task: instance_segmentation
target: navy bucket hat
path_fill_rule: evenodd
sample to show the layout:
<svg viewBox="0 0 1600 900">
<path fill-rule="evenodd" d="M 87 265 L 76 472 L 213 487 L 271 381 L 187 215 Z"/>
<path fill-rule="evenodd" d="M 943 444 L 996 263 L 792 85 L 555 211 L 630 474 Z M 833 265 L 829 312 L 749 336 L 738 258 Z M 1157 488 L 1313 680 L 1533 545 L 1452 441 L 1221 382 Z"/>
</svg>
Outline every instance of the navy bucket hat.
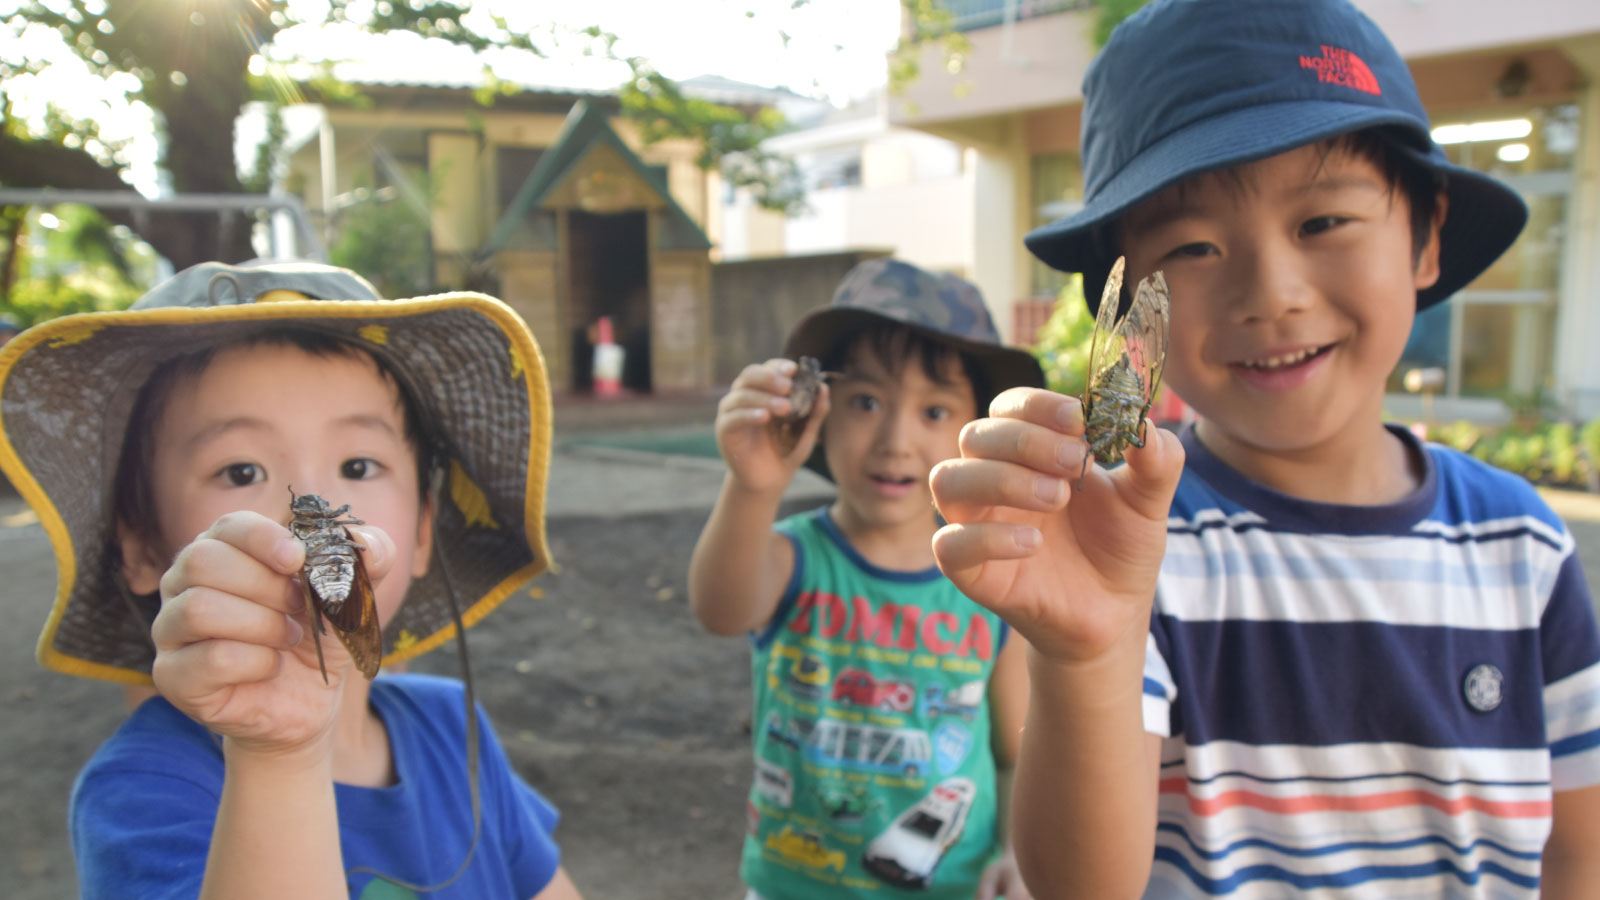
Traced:
<svg viewBox="0 0 1600 900">
<path fill-rule="evenodd" d="M 1493 178 L 1451 163 L 1431 137 L 1428 118 L 1406 64 L 1375 24 L 1346 0 L 1155 0 L 1121 24 L 1085 74 L 1081 149 L 1085 184 L 1083 209 L 1026 235 L 1025 244 L 1043 262 L 1062 271 L 1084 272 L 1084 295 L 1094 310 L 1116 253 L 1104 230 L 1143 200 L 1189 177 L 1272 156 L 1347 133 L 1376 128 L 1401 155 L 1443 178 L 1449 206 L 1441 235 L 1440 277 L 1433 286 L 1418 292 L 1418 310 L 1442 301 L 1474 279 L 1511 245 L 1527 219 L 1527 210 L 1517 193 Z"/>
<path fill-rule="evenodd" d="M 841 343 L 883 321 L 898 324 L 927 339 L 952 347 L 970 359 L 993 395 L 1015 386 L 1044 387 L 1044 375 L 1035 357 L 1025 350 L 1003 344 L 980 291 L 974 284 L 950 274 L 936 274 L 899 260 L 881 257 L 863 262 L 849 270 L 837 287 L 830 305 L 811 311 L 796 324 L 786 339 L 783 356 L 797 360 L 803 355 L 824 359 Z M 831 480 L 820 442 L 806 465 Z"/>
</svg>

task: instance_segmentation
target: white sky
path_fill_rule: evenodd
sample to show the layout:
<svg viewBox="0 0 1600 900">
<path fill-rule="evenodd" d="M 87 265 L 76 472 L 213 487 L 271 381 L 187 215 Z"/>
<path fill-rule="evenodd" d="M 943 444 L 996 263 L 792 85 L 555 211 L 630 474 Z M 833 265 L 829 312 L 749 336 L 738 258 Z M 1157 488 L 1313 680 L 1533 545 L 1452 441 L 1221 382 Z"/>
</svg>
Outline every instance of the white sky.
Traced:
<svg viewBox="0 0 1600 900">
<path fill-rule="evenodd" d="M 496 60 L 499 77 L 605 90 L 626 76 L 626 68 L 581 55 L 587 40 L 576 32 L 592 24 L 619 35 L 616 54 L 644 56 L 665 75 L 682 80 L 706 73 L 823 98 L 841 104 L 883 85 L 886 79 L 885 55 L 898 39 L 900 0 L 806 0 L 795 9 L 794 0 L 586 0 L 580 3 L 543 0 L 488 0 L 474 4 L 472 16 L 503 15 L 514 30 L 530 33 L 551 54 L 548 60 L 519 63 Z M 147 193 L 156 193 L 154 125 L 148 108 L 124 102 L 128 82 L 108 84 L 89 73 L 54 32 L 32 25 L 19 39 L 0 29 L 0 58 L 15 62 L 27 56 L 52 63 L 41 75 L 14 78 L 3 87 L 19 117 L 40 116 L 48 99 L 70 116 L 98 121 L 107 140 L 132 139 L 128 150 L 136 187 Z M 473 77 L 483 64 L 462 49 L 401 35 L 386 40 L 349 29 L 326 28 L 281 31 L 272 48 L 274 58 L 361 59 L 361 64 L 342 74 L 451 81 Z M 290 7 L 314 19 L 326 8 L 325 0 L 292 0 Z M 17 0 L 0 0 L 0 19 L 15 11 Z"/>
</svg>

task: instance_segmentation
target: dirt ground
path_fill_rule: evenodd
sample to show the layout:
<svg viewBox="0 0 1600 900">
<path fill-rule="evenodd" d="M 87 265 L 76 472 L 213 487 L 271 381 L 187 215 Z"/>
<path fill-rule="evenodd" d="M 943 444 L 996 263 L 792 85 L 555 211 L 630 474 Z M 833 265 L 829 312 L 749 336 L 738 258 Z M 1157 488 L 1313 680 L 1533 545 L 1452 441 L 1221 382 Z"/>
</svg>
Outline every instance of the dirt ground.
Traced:
<svg viewBox="0 0 1600 900">
<path fill-rule="evenodd" d="M 741 896 L 736 869 L 750 759 L 745 724 L 748 706 L 748 655 L 742 640 L 707 637 L 684 610 L 686 562 L 706 508 L 605 517 L 558 515 L 551 518 L 552 551 L 561 571 L 542 577 L 468 634 L 481 701 L 491 715 L 513 764 L 563 812 L 557 836 L 575 883 L 591 898 L 730 898 Z M 33 647 L 56 576 L 47 540 L 18 500 L 0 486 L 0 602 L 9 623 L 0 635 L 0 842 L 0 895 L 19 899 L 72 897 L 77 892 L 65 827 L 66 802 L 74 775 L 124 715 L 119 689 L 43 671 L 33 660 Z M 1570 521 L 1591 578 L 1600 572 L 1600 496 L 1552 493 L 1551 504 Z M 454 653 L 440 650 L 417 662 L 416 670 L 456 675 Z M 815 499 L 791 501 L 789 510 L 815 505 Z"/>
</svg>

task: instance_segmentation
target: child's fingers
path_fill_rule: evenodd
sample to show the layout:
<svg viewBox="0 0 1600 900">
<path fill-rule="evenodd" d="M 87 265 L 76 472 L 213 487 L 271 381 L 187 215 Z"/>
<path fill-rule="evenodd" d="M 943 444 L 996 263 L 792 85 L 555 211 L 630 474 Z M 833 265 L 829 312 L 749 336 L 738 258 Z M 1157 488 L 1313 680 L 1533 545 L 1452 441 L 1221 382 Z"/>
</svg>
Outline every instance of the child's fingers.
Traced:
<svg viewBox="0 0 1600 900">
<path fill-rule="evenodd" d="M 990 404 L 989 416 L 997 418 L 1020 420 L 1065 434 L 1080 435 L 1085 431 L 1082 406 L 1078 398 L 1039 388 L 1013 388 L 999 394 Z"/>
<path fill-rule="evenodd" d="M 1068 478 L 1043 473 L 1009 462 L 981 459 L 954 459 L 940 462 L 930 474 L 930 485 L 936 506 L 946 521 L 957 523 L 976 521 L 997 506 L 1039 512 L 1053 512 L 1064 508 L 1069 492 Z"/>
<path fill-rule="evenodd" d="M 979 522 L 945 525 L 933 537 L 932 548 L 939 567 L 959 588 L 985 564 L 993 561 L 1020 559 L 1031 556 L 1040 545 L 1042 537 L 1038 529 L 1031 526 L 1000 522 Z"/>
<path fill-rule="evenodd" d="M 199 642 L 156 655 L 152 673 L 158 688 L 163 694 L 180 698 L 201 697 L 239 685 L 264 681 L 277 673 L 282 665 L 282 654 L 276 649 L 255 644 L 218 639 Z"/>
<path fill-rule="evenodd" d="M 791 361 L 784 359 L 775 359 L 759 364 L 747 365 L 734 380 L 732 386 L 733 390 L 746 390 L 751 389 L 782 396 L 787 395 L 792 385 L 791 377 L 796 365 Z"/>
<path fill-rule="evenodd" d="M 304 545 L 290 533 L 284 525 L 251 511 L 235 511 L 223 515 L 196 539 L 196 543 L 203 539 L 211 539 L 236 548 L 275 571 L 288 575 L 296 574 L 303 563 Z"/>
<path fill-rule="evenodd" d="M 183 549 L 160 580 L 160 592 L 165 602 L 195 587 L 204 587 L 241 597 L 281 613 L 294 613 L 303 606 L 302 596 L 285 573 L 231 544 L 217 538 L 202 536 Z M 303 547 L 291 536 L 286 539 L 297 546 L 296 553 L 303 558 Z M 289 552 L 285 550 L 282 559 L 288 558 Z M 277 551 L 269 549 L 262 552 L 270 554 Z M 296 565 L 290 572 L 299 572 Z"/>
<path fill-rule="evenodd" d="M 767 421 L 774 416 L 787 414 L 791 405 L 787 396 L 752 388 L 736 388 L 719 401 L 718 410 L 719 418 L 731 418 L 736 416 L 741 420 L 761 422 Z"/>
<path fill-rule="evenodd" d="M 349 526 L 350 532 L 358 544 L 362 546 L 362 558 L 369 578 L 375 583 L 385 577 L 392 567 L 397 552 L 393 540 L 380 528 L 370 525 Z"/>
<path fill-rule="evenodd" d="M 191 587 L 166 601 L 152 626 L 152 640 L 159 651 L 172 651 L 192 644 L 218 639 L 279 649 L 290 649 L 298 643 L 303 632 L 298 622 L 284 613 L 244 598 L 206 587 Z"/>
<path fill-rule="evenodd" d="M 1182 472 L 1185 456 L 1180 439 L 1174 434 L 1158 427 L 1147 418 L 1145 428 L 1147 437 L 1144 448 L 1128 447 L 1124 452 L 1127 475 L 1117 475 L 1118 489 L 1126 501 L 1139 513 L 1153 519 L 1165 519 L 1169 512 L 1172 499 Z"/>
<path fill-rule="evenodd" d="M 1081 473 L 1087 447 L 1081 437 L 1064 434 L 1057 430 L 1017 419 L 1001 418 L 986 418 L 972 421 L 963 427 L 958 440 L 963 458 L 1006 462 L 1047 475 L 1076 478 Z"/>
</svg>

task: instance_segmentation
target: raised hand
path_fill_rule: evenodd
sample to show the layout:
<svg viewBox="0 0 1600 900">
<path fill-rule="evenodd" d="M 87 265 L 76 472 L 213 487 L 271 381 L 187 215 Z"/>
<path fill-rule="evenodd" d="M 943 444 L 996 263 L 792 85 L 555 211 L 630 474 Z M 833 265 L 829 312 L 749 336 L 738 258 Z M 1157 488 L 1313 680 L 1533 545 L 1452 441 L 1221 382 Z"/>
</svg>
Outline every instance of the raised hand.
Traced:
<svg viewBox="0 0 1600 900">
<path fill-rule="evenodd" d="M 829 406 L 829 391 L 824 384 L 799 439 L 787 454 L 774 425 L 775 420 L 792 412 L 789 394 L 797 364 L 788 359 L 773 359 L 764 363 L 748 365 L 734 381 L 729 392 L 719 403 L 715 429 L 719 449 L 738 487 L 751 491 L 782 490 L 811 453 Z"/>
<path fill-rule="evenodd" d="M 1148 423 L 1145 449 L 1128 448 L 1125 465 L 1109 471 L 1092 464 L 1080 484 L 1077 480 L 1087 451 L 1080 400 L 1041 389 L 1021 388 L 1005 391 L 990 406 L 991 417 L 970 423 L 961 434 L 962 458 L 943 462 L 933 471 L 931 485 L 936 503 L 948 524 L 935 535 L 933 550 L 942 570 L 965 594 L 1005 618 L 1041 655 L 1063 663 L 1093 660 L 1117 644 L 1137 641 L 1141 650 L 1165 545 L 1167 516 L 1182 468 L 1183 452 L 1177 437 Z"/>
<path fill-rule="evenodd" d="M 345 677 L 359 677 L 338 640 L 323 640 L 330 683 L 325 684 L 309 634 L 310 620 L 296 577 L 304 560 L 304 546 L 282 525 L 256 513 L 243 511 L 225 514 L 179 553 L 160 581 L 162 608 L 151 627 L 157 654 L 152 674 L 162 695 L 186 714 L 245 748 L 265 752 L 297 752 L 329 740 Z M 392 542 L 381 529 L 362 525 L 352 529 L 362 546 L 365 565 L 375 583 L 388 572 L 395 555 Z"/>
</svg>

